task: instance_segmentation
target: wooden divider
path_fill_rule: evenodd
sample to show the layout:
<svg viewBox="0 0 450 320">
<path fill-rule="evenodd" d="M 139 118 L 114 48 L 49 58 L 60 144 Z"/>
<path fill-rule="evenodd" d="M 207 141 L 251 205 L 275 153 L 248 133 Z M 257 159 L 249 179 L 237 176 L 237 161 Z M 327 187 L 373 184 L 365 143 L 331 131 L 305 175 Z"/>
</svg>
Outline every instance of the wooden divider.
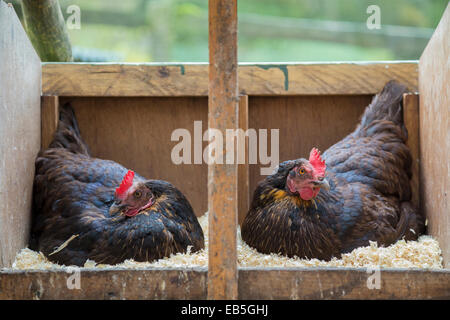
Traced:
<svg viewBox="0 0 450 320">
<path fill-rule="evenodd" d="M 248 211 L 250 202 L 251 201 L 250 197 L 249 172 L 249 158 L 248 137 L 244 136 L 245 164 L 238 164 L 238 222 L 240 225 Z M 248 96 L 241 96 L 239 104 L 239 128 L 246 132 L 249 128 L 249 121 L 248 117 L 249 115 Z"/>
<path fill-rule="evenodd" d="M 449 3 L 438 26 L 420 58 L 419 67 L 420 111 L 420 165 L 421 203 L 428 220 L 428 230 L 440 243 L 445 267 L 450 269 L 450 128 L 450 69 L 449 65 L 450 47 L 450 5 Z"/>
<path fill-rule="evenodd" d="M 12 6 L 0 0 L 0 267 L 10 267 L 18 251 L 26 246 L 28 242 L 31 214 L 32 188 L 35 169 L 34 160 L 40 148 L 40 134 L 41 122 L 40 118 L 41 82 L 41 64 L 39 58 L 28 39 Z"/>
<path fill-rule="evenodd" d="M 237 299 L 238 295 L 237 280 L 237 239 L 236 234 L 238 205 L 237 200 L 238 168 L 237 164 L 229 164 L 212 163 L 208 167 L 208 194 L 209 228 L 208 293 L 208 299 Z M 226 137 L 226 129 L 238 129 L 238 103 L 237 52 L 237 0 L 209 0 L 209 69 L 208 128 L 221 131 L 222 137 Z M 227 153 L 224 151 L 224 160 Z"/>
<path fill-rule="evenodd" d="M 47 149 L 52 140 L 54 132 L 56 131 L 59 119 L 59 97 L 55 96 L 42 96 L 41 101 L 41 149 Z"/>
<path fill-rule="evenodd" d="M 411 179 L 412 197 L 411 202 L 418 208 L 422 215 L 424 214 L 420 205 L 420 197 L 419 172 L 420 166 L 419 143 L 419 95 L 416 93 L 408 93 L 403 95 L 403 117 L 405 126 L 408 132 L 408 139 L 406 143 L 410 150 L 412 159 L 411 171 L 412 174 Z"/>
</svg>

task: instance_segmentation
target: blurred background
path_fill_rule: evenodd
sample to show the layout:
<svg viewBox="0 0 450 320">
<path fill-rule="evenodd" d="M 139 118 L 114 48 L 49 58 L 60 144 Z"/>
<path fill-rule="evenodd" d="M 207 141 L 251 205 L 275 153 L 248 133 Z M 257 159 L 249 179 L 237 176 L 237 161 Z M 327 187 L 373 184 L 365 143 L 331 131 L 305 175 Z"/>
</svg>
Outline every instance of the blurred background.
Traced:
<svg viewBox="0 0 450 320">
<path fill-rule="evenodd" d="M 269 61 L 278 62 L 374 60 L 413 60 L 419 58 L 447 6 L 448 0 L 259 0 L 238 0 L 239 62 L 260 62 Z M 74 61 L 161 62 L 208 62 L 208 0 L 203 0 L 59 0 L 65 20 L 72 14 L 66 10 L 71 4 L 80 7 L 80 29 L 68 29 Z M 379 5 L 381 29 L 369 29 L 366 23 L 371 14 L 366 11 L 370 5 Z M 21 0 L 10 0 L 22 21 Z"/>
</svg>

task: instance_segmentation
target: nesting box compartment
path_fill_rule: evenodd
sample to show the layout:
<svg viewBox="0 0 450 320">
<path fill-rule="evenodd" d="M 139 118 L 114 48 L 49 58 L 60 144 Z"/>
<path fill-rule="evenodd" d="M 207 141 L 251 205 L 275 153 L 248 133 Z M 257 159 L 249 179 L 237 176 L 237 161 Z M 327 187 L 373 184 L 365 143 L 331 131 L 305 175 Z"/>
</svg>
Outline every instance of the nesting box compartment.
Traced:
<svg viewBox="0 0 450 320">
<path fill-rule="evenodd" d="M 18 250 L 27 246 L 30 216 L 32 178 L 34 174 L 34 158 L 39 148 L 47 147 L 56 128 L 59 104 L 71 102 L 79 122 L 81 132 L 93 156 L 116 161 L 146 177 L 170 181 L 186 195 L 199 217 L 208 210 L 208 167 L 205 163 L 176 165 L 171 160 L 172 149 L 177 142 L 170 142 L 174 129 L 183 128 L 194 134 L 194 121 L 201 121 L 204 132 L 208 127 L 208 64 L 117 64 L 51 63 L 41 64 L 12 9 L 0 2 L 0 57 L 3 65 L 0 78 L 2 116 L 0 123 L 2 160 L 7 162 L 0 169 L 0 259 L 0 267 L 10 267 Z M 448 32 L 450 9 L 445 15 L 419 62 L 296 64 L 239 64 L 239 128 L 268 129 L 270 143 L 270 129 L 279 129 L 280 161 L 306 156 L 314 145 L 323 151 L 353 131 L 366 106 L 387 81 L 394 79 L 406 85 L 412 93 L 404 96 L 404 118 L 409 134 L 408 142 L 413 158 L 413 199 L 428 220 L 428 232 L 438 240 L 442 249 L 445 269 L 450 267 L 449 177 L 450 149 L 449 122 L 448 69 L 444 70 L 448 57 Z M 238 268 L 238 299 L 299 299 L 450 298 L 450 270 L 425 270 L 381 269 L 381 290 L 369 290 L 366 269 L 346 268 Z M 13 271 L 6 269 L 0 270 L 0 299 L 115 299 L 206 299 L 208 287 L 208 269 L 189 267 L 185 269 L 105 270 L 82 269 L 81 274 L 82 290 L 72 290 L 67 287 L 68 274 L 64 271 Z M 238 183 L 238 219 L 242 221 L 248 208 L 250 195 L 262 177 L 259 169 L 267 165 L 239 165 Z M 7 202 L 8 199 L 24 199 L 23 203 Z M 11 181 L 15 181 L 14 188 L 7 187 Z M 14 118 L 5 118 L 5 114 L 14 114 Z"/>
</svg>

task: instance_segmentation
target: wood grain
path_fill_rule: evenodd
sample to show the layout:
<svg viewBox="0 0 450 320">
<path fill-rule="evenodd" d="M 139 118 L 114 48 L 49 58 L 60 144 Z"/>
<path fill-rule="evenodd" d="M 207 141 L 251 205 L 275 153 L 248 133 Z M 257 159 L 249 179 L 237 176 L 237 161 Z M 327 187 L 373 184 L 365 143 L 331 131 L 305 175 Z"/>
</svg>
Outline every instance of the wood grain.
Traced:
<svg viewBox="0 0 450 320">
<path fill-rule="evenodd" d="M 374 275 L 374 270 L 342 268 L 307 268 L 303 269 L 287 268 L 272 269 L 254 268 L 247 268 L 239 270 L 239 299 L 311 299 L 315 300 L 320 299 L 450 299 L 450 270 L 433 271 L 390 269 L 380 271 L 380 288 L 368 289 L 368 282 L 373 285 L 372 280 L 368 278 Z"/>
<path fill-rule="evenodd" d="M 411 202 L 418 208 L 421 213 L 423 213 L 420 209 L 420 188 L 419 179 L 420 169 L 419 146 L 419 95 L 416 93 L 409 93 L 403 95 L 403 117 L 405 126 L 408 132 L 408 139 L 406 143 L 410 150 L 412 158 L 412 174 L 411 179 L 412 197 Z"/>
<path fill-rule="evenodd" d="M 43 94 L 61 96 L 197 96 L 208 96 L 208 64 L 177 64 L 173 63 L 160 65 L 149 64 L 55 63 L 48 63 L 43 65 Z M 326 63 L 258 64 L 239 64 L 238 72 L 239 80 L 239 91 L 246 95 L 370 95 L 378 93 L 390 79 L 394 79 L 408 86 L 411 91 L 417 91 L 417 62 L 387 62 L 355 63 Z"/>
<path fill-rule="evenodd" d="M 381 269 L 380 274 L 380 289 L 368 289 L 367 282 L 373 271 L 368 274 L 367 269 L 340 268 L 239 268 L 239 299 L 405 299 L 450 299 L 450 270 L 429 270 Z M 194 269 L 94 270 L 83 270 L 80 274 L 80 290 L 68 289 L 67 282 L 73 274 L 63 271 L 0 271 L 0 299 L 99 299 L 103 300 L 124 299 L 207 299 L 207 270 L 203 267 Z"/>
<path fill-rule="evenodd" d="M 238 223 L 241 223 L 245 217 L 249 208 L 250 195 L 249 186 L 249 166 L 248 159 L 249 161 L 248 152 L 248 137 L 245 137 L 244 149 L 245 149 L 245 164 L 238 164 Z M 249 120 L 248 117 L 248 96 L 241 96 L 239 104 L 239 128 L 245 132 L 249 128 L 248 125 Z"/>
<path fill-rule="evenodd" d="M 0 211 L 0 267 L 10 266 L 13 261 L 17 251 L 25 247 L 28 242 L 29 233 L 32 193 L 32 187 L 34 175 L 34 160 L 40 148 L 41 121 L 40 116 L 41 75 L 41 63 L 12 7 L 0 0 L 0 60 L 1 64 L 0 81 Z"/>
<path fill-rule="evenodd" d="M 56 131 L 59 119 L 59 97 L 55 96 L 42 96 L 41 99 L 41 149 L 47 149 L 52 140 L 53 136 Z"/>
<path fill-rule="evenodd" d="M 240 66 L 239 80 L 241 93 L 251 95 L 348 95 L 375 94 L 379 92 L 389 80 L 396 80 L 408 86 L 410 90 L 416 91 L 417 85 L 417 66 L 416 62 L 398 63 L 369 63 L 329 63 L 283 64 L 265 64 Z"/>
<path fill-rule="evenodd" d="M 208 276 L 208 299 L 220 300 L 227 299 L 237 299 L 237 221 L 238 199 L 237 195 L 238 187 L 238 165 L 214 162 L 208 165 L 208 195 L 209 229 Z M 238 116 L 239 107 L 237 64 L 237 2 L 233 0 L 209 0 L 209 75 L 208 108 L 208 128 L 218 130 L 225 138 L 227 129 L 235 130 L 239 127 Z M 225 158 L 227 152 L 223 152 Z"/>
<path fill-rule="evenodd" d="M 184 193 L 193 207 L 197 216 L 203 215 L 207 210 L 207 167 L 205 163 L 193 164 L 194 136 L 194 121 L 201 121 L 203 125 L 202 132 L 207 130 L 207 98 L 153 98 L 149 97 L 131 98 L 116 97 L 100 98 L 67 98 L 60 98 L 60 103 L 70 102 L 73 106 L 79 123 L 81 134 L 90 149 L 92 155 L 99 158 L 113 160 L 135 171 L 148 179 L 161 179 L 171 182 Z M 189 131 L 191 140 L 191 164 L 174 164 L 171 156 L 172 150 L 180 141 L 171 141 L 172 132 L 177 129 L 185 129 Z M 204 149 L 206 142 L 200 142 Z"/>
<path fill-rule="evenodd" d="M 170 64 L 162 66 L 142 64 L 95 64 L 73 63 L 58 64 L 52 63 L 43 65 L 43 95 L 72 96 L 167 96 L 208 96 L 208 65 L 198 65 Z"/>
<path fill-rule="evenodd" d="M 206 299 L 207 270 L 199 269 L 158 269 L 136 270 L 123 269 L 115 270 L 82 270 L 79 275 L 80 283 L 80 289 L 73 288 L 69 289 L 67 283 L 71 284 L 75 281 L 69 278 L 74 276 L 74 270 L 64 271 L 18 271 L 0 272 L 0 300 L 9 299 L 29 299 L 40 300 L 57 299 L 92 300 L 155 299 Z"/>
<path fill-rule="evenodd" d="M 419 69 L 420 115 L 420 159 L 421 203 L 428 220 L 428 232 L 440 242 L 445 267 L 450 268 L 450 146 L 450 68 L 449 64 L 450 48 L 450 5 L 449 5 L 431 39 L 420 58 Z"/>
</svg>

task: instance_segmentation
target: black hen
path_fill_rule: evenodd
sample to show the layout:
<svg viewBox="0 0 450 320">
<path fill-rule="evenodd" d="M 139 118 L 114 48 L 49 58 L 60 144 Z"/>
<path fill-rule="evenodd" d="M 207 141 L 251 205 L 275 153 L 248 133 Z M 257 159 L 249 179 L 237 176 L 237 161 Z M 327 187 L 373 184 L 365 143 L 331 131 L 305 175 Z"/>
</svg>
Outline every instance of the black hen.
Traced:
<svg viewBox="0 0 450 320">
<path fill-rule="evenodd" d="M 242 225 L 242 239 L 251 246 L 264 253 L 280 253 L 285 255 L 328 260 L 358 247 L 368 245 L 370 241 L 377 241 L 379 245 L 387 246 L 402 238 L 415 240 L 424 230 L 423 219 L 411 203 L 410 175 L 411 157 L 406 142 L 407 132 L 403 124 L 402 113 L 402 95 L 407 89 L 403 86 L 391 81 L 385 87 L 381 93 L 377 95 L 366 109 L 361 121 L 355 131 L 328 149 L 321 157 L 317 150 L 312 151 L 309 160 L 299 159 L 282 163 L 276 172 L 261 182 L 255 191 L 250 209 Z"/>
<path fill-rule="evenodd" d="M 170 183 L 159 180 L 147 180 L 112 161 L 98 159 L 90 156 L 86 145 L 81 138 L 74 112 L 68 104 L 61 108 L 59 125 L 53 141 L 48 149 L 39 153 L 36 162 L 36 175 L 34 181 L 32 248 L 42 251 L 50 260 L 61 264 L 82 266 L 88 258 L 98 263 L 115 264 L 131 258 L 137 261 L 150 261 L 168 256 L 173 253 L 185 252 L 190 245 L 193 252 L 204 248 L 204 235 L 191 206 L 183 194 Z"/>
</svg>

